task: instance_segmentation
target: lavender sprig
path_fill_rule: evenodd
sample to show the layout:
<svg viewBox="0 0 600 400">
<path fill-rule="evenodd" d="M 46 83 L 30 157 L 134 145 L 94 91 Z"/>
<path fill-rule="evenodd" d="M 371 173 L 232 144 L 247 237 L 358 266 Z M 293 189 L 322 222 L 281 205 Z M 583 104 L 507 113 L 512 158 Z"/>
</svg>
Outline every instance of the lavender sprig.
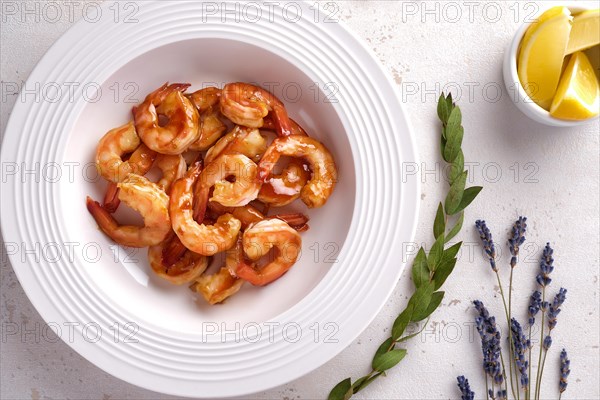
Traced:
<svg viewBox="0 0 600 400">
<path fill-rule="evenodd" d="M 540 347 L 538 359 L 538 369 L 536 379 L 536 397 L 538 397 L 541 389 L 541 375 L 543 368 L 542 356 L 545 342 L 549 339 L 544 337 L 545 331 L 545 315 L 551 305 L 546 300 L 546 288 L 548 287 L 552 280 L 550 276 L 554 269 L 554 261 L 553 254 L 554 252 L 549 243 L 547 243 L 544 249 L 540 262 L 540 273 L 536 276 L 536 280 L 542 291 L 542 300 L 540 304 L 540 308 L 542 312 L 541 319 L 540 340 L 542 344 Z M 549 343 L 551 346 L 551 338 Z"/>
<path fill-rule="evenodd" d="M 550 331 L 556 327 L 557 321 L 557 317 L 561 310 L 560 308 L 566 299 L 567 290 L 563 288 L 560 288 L 559 292 L 556 294 L 552 304 L 549 305 L 548 314 L 548 327 Z"/>
<path fill-rule="evenodd" d="M 550 348 L 552 344 L 551 331 L 556 327 L 558 314 L 560 313 L 562 304 L 565 302 L 567 290 L 563 288 L 560 288 L 558 293 L 555 296 L 552 303 L 548 307 L 548 335 L 544 338 L 543 345 L 544 355 L 539 372 L 539 384 L 542 380 L 547 353 Z"/>
<path fill-rule="evenodd" d="M 560 393 L 559 400 L 562 394 L 567 388 L 568 383 L 567 380 L 570 373 L 570 361 L 567 354 L 566 350 L 562 349 L 560 356 L 560 370 L 559 391 Z"/>
<path fill-rule="evenodd" d="M 527 217 L 520 217 L 513 226 L 511 236 L 508 241 L 510 253 L 512 255 L 510 263 L 511 267 L 514 268 L 517 262 L 517 257 L 519 253 L 520 246 L 524 243 L 527 224 L 526 225 Z"/>
<path fill-rule="evenodd" d="M 493 240 L 492 235 L 484 220 L 477 220 L 475 224 L 482 242 L 484 250 L 486 253 L 491 267 L 494 272 L 498 271 L 496 264 L 496 253 L 495 246 Z"/>
<path fill-rule="evenodd" d="M 530 346 L 530 340 L 528 340 L 523 332 L 522 327 L 514 317 L 511 321 L 511 327 L 513 344 L 515 365 L 520 375 L 520 380 L 521 386 L 527 396 L 529 380 L 528 371 L 529 362 L 526 359 L 525 354 Z"/>
<path fill-rule="evenodd" d="M 542 301 L 541 300 L 541 292 L 536 290 L 537 291 L 534 291 L 530 298 L 530 301 L 528 309 L 528 322 L 530 327 L 534 325 L 535 321 L 535 317 L 540 310 Z"/>
<path fill-rule="evenodd" d="M 464 376 L 460 376 L 458 377 L 457 378 L 458 386 L 461 393 L 461 400 L 474 400 L 475 393 L 471 390 L 468 379 L 467 380 Z"/>
<path fill-rule="evenodd" d="M 542 298 L 542 292 L 535 290 L 530 297 L 530 300 L 528 308 L 528 316 L 529 332 L 528 336 L 529 344 L 528 354 L 529 362 L 529 378 L 528 392 L 531 393 L 531 371 L 532 365 L 531 361 L 532 355 L 532 342 L 531 344 L 532 329 L 535 322 L 535 318 L 541 308 L 542 304 L 541 296 Z"/>
<path fill-rule="evenodd" d="M 540 274 L 537 275 L 536 280 L 539 285 L 543 288 L 547 286 L 551 283 L 551 278 L 548 276 L 553 272 L 554 268 L 553 264 L 554 260 L 552 256 L 553 254 L 553 249 L 551 248 L 549 243 L 547 243 L 544 249 L 542 257 L 540 264 Z"/>
<path fill-rule="evenodd" d="M 477 330 L 481 339 L 482 357 L 483 355 L 482 364 L 485 375 L 490 377 L 492 383 L 492 387 L 496 386 L 501 389 L 498 393 L 498 398 L 506 398 L 506 390 L 502 391 L 502 385 L 505 385 L 505 373 L 504 362 L 501 351 L 501 335 L 496 325 L 495 317 L 490 315 L 489 312 L 481 301 L 475 300 L 473 303 L 478 314 L 475 320 Z M 489 397 L 495 398 L 493 389 Z M 487 377 L 486 379 L 486 387 L 487 385 Z"/>
<path fill-rule="evenodd" d="M 477 220 L 475 225 L 478 232 L 492 269 L 496 275 L 498 285 L 501 295 L 505 313 L 506 321 L 510 321 L 510 315 L 509 306 L 506 300 L 502 283 L 496 263 L 496 251 L 491 232 L 484 220 Z M 512 389 L 512 364 L 509 364 L 511 387 Z M 507 375 L 503 369 L 504 373 L 503 377 Z M 504 362 L 502 359 L 503 368 L 504 370 Z M 513 389 L 513 396 L 515 393 Z M 493 395 L 489 396 L 493 398 Z M 506 384 L 507 389 L 508 384 Z"/>
<path fill-rule="evenodd" d="M 512 327 L 512 297 L 513 277 L 513 273 L 517 263 L 517 258 L 519 254 L 520 246 L 524 243 L 527 224 L 526 225 L 527 218 L 520 216 L 518 219 L 513 225 L 510 237 L 509 236 L 508 244 L 511 255 L 510 265 L 511 267 L 509 281 L 508 310 L 507 324 Z M 509 352 L 512 359 L 516 360 L 516 355 L 514 346 L 514 342 L 512 338 L 512 329 L 509 329 Z M 511 382 L 511 388 L 513 388 L 513 364 L 512 361 L 509 365 L 509 369 Z M 516 382 L 518 366 L 514 365 L 515 370 L 514 374 Z M 519 399 L 519 393 L 517 389 L 516 398 Z"/>
</svg>

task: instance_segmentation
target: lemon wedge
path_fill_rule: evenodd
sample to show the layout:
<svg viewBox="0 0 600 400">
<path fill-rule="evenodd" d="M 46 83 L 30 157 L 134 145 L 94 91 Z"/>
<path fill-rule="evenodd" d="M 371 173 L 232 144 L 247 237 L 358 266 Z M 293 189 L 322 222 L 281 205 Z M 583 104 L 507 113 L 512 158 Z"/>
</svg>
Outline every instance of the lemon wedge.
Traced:
<svg viewBox="0 0 600 400">
<path fill-rule="evenodd" d="M 529 27 L 522 39 L 517 64 L 518 75 L 524 89 L 531 99 L 547 111 L 550 107 L 560 79 L 563 62 L 571 30 L 573 17 L 567 7 L 557 6 L 546 11 Z"/>
<path fill-rule="evenodd" d="M 572 28 L 567 48 L 566 54 L 571 54 L 594 46 L 600 44 L 600 9 L 588 10 L 574 16 Z"/>
<path fill-rule="evenodd" d="M 559 84 L 554 100 L 551 105 L 550 113 L 553 117 L 570 120 L 579 120 L 588 119 L 600 113 L 600 88 L 593 67 L 587 57 L 583 52 L 576 52 L 571 57 Z"/>
</svg>

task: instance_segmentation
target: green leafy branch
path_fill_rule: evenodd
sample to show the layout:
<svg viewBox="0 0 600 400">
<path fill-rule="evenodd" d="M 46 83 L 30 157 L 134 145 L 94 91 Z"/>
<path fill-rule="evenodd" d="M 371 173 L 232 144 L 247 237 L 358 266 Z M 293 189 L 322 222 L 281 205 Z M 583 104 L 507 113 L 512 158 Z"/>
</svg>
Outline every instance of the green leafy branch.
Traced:
<svg viewBox="0 0 600 400">
<path fill-rule="evenodd" d="M 351 378 L 344 379 L 335 386 L 329 394 L 328 400 L 346 400 L 365 388 L 388 370 L 398 364 L 407 355 L 407 349 L 399 347 L 402 343 L 420 334 L 419 332 L 405 336 L 406 328 L 412 323 L 417 323 L 426 319 L 438 308 L 444 296 L 444 292 L 439 290 L 454 269 L 462 242 L 447 247 L 447 243 L 459 233 L 462 227 L 465 208 L 472 202 L 483 188 L 478 186 L 466 188 L 467 172 L 464 168 L 464 156 L 461 147 L 464 133 L 461 110 L 452 101 L 451 94 L 439 98 L 437 109 L 438 116 L 442 123 L 441 148 L 442 158 L 450 165 L 449 180 L 450 187 L 444 202 L 439 204 L 433 226 L 434 243 L 428 255 L 422 246 L 419 250 L 412 264 L 412 278 L 415 289 L 405 308 L 394 321 L 391 335 L 379 347 L 375 353 L 371 365 L 372 370 L 366 375 L 352 382 Z M 451 218 L 454 222 L 450 228 L 449 222 Z"/>
</svg>

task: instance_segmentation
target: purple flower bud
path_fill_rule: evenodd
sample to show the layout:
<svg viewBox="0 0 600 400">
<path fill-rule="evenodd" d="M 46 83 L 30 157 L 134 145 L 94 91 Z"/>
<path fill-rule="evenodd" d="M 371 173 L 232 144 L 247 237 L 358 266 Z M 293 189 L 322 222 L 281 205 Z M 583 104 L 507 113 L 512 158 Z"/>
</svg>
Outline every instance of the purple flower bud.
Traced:
<svg viewBox="0 0 600 400">
<path fill-rule="evenodd" d="M 468 380 L 463 376 L 462 376 L 457 377 L 457 378 L 459 390 L 461 391 L 461 400 L 473 400 L 475 395 L 473 391 L 470 388 L 470 386 Z"/>
</svg>

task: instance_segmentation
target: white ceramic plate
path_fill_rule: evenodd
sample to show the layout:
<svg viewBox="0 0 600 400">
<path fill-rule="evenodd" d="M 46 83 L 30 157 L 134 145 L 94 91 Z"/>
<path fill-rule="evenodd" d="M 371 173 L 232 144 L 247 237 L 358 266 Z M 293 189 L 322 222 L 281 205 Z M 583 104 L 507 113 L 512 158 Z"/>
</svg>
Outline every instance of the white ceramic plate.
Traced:
<svg viewBox="0 0 600 400">
<path fill-rule="evenodd" d="M 15 105 L 3 142 L 2 230 L 13 267 L 25 291 L 50 328 L 78 352 L 104 370 L 124 380 L 155 391 L 184 396 L 210 398 L 243 395 L 274 387 L 300 377 L 334 357 L 365 328 L 384 304 L 403 270 L 402 244 L 412 239 L 418 213 L 419 186 L 416 176 L 402 177 L 402 164 L 417 161 L 409 124 L 392 84 L 368 50 L 337 22 L 324 22 L 327 15 L 304 3 L 285 3 L 260 10 L 255 3 L 181 2 L 139 2 L 118 17 L 107 3 L 98 22 L 81 21 L 56 42 L 33 71 L 25 88 L 39 87 L 40 97 L 24 94 Z M 325 207 L 309 211 L 311 230 L 303 235 L 303 256 L 288 274 L 265 288 L 246 287 L 223 305 L 210 307 L 184 287 L 174 287 L 151 274 L 144 251 L 115 247 L 98 229 L 84 207 L 86 194 L 100 199 L 104 188 L 91 163 L 97 141 L 107 130 L 129 120 L 131 106 L 164 82 L 191 82 L 194 88 L 233 81 L 251 81 L 271 88 L 286 104 L 291 115 L 334 153 L 339 169 L 339 184 Z M 223 11 L 237 7 L 237 15 Z"/>
</svg>

